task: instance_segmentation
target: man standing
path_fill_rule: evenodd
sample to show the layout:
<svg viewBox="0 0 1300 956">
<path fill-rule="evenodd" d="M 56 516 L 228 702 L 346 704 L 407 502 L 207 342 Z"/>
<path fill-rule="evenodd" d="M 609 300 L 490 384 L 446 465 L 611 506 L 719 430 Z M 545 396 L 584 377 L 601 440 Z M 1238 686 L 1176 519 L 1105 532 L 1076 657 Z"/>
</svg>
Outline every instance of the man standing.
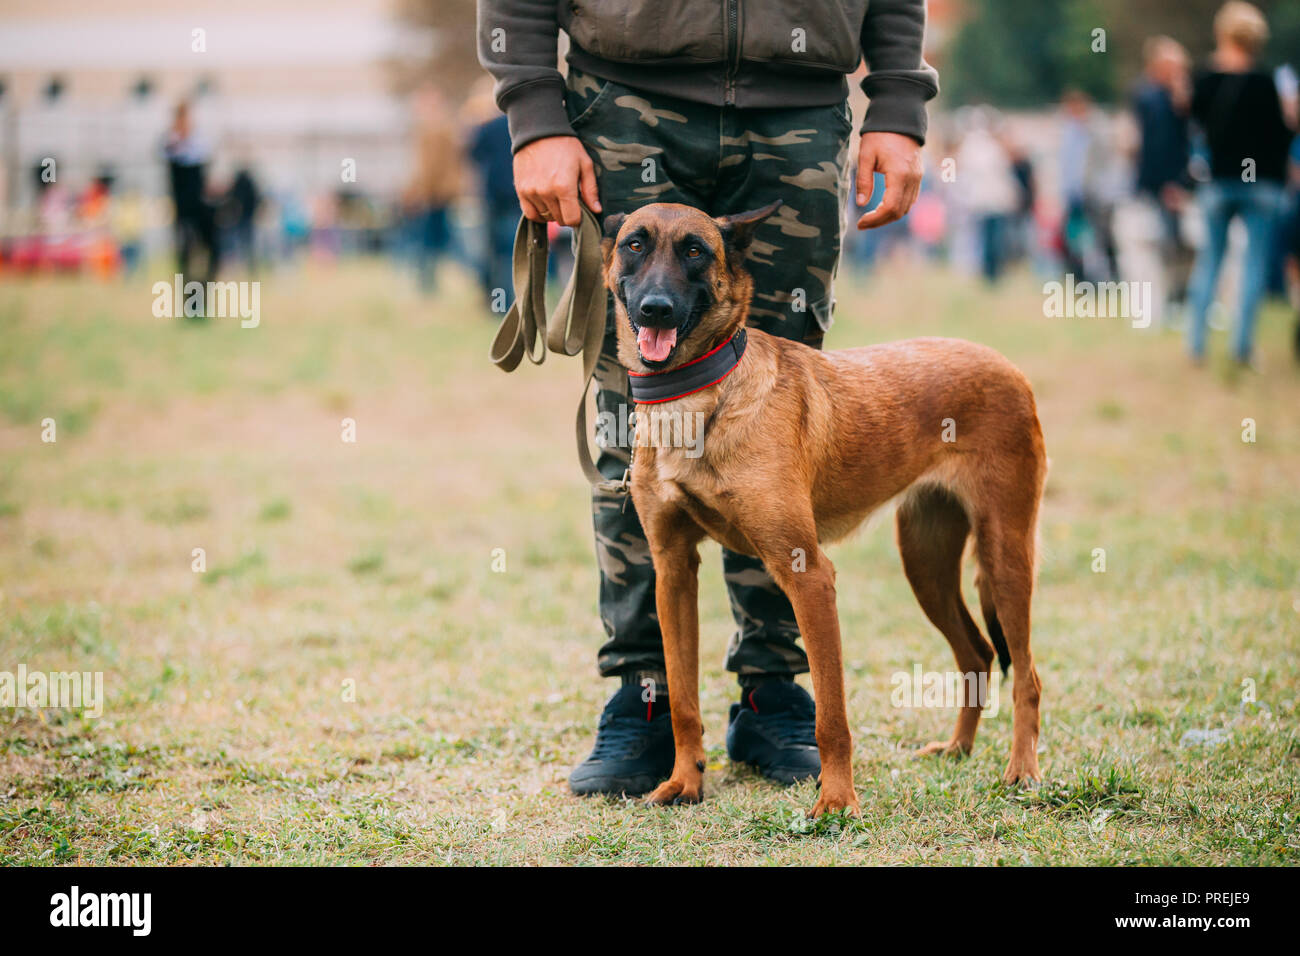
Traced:
<svg viewBox="0 0 1300 956">
<path fill-rule="evenodd" d="M 499 289 L 509 291 L 512 280 L 512 254 L 516 225 L 521 211 L 514 186 L 510 135 L 506 116 L 497 113 L 495 117 L 474 127 L 469 138 L 469 157 L 478 169 L 484 221 L 484 249 L 480 275 L 486 301 L 490 310 Z"/>
<path fill-rule="evenodd" d="M 1241 0 L 1228 0 L 1213 19 L 1216 44 L 1208 69 L 1200 73 L 1194 83 L 1190 114 L 1203 130 L 1208 148 L 1211 180 L 1201 186 L 1198 198 L 1204 212 L 1207 237 L 1198 254 L 1189 291 L 1188 347 L 1194 364 L 1204 363 L 1209 312 L 1215 297 L 1220 271 L 1227 253 L 1231 220 L 1240 217 L 1245 228 L 1247 242 L 1238 294 L 1239 302 L 1231 349 L 1236 363 L 1251 367 L 1255 323 L 1267 286 L 1267 270 L 1276 221 L 1283 207 L 1288 153 L 1292 135 L 1273 75 L 1258 67 L 1257 60 L 1270 35 L 1266 19 L 1258 8 Z"/>
<path fill-rule="evenodd" d="M 1167 306 L 1182 307 L 1194 250 L 1182 239 L 1181 215 L 1188 203 L 1191 180 L 1188 168 L 1190 153 L 1189 111 L 1191 95 L 1190 64 L 1186 50 L 1176 41 L 1166 36 L 1154 36 L 1144 43 L 1144 73 L 1134 90 L 1132 108 L 1139 130 L 1136 185 L 1137 194 L 1152 208 L 1158 211 L 1161 223 L 1160 251 Z"/>
<path fill-rule="evenodd" d="M 204 283 L 215 278 L 220 265 L 220 250 L 216 232 L 215 211 L 206 198 L 206 174 L 210 156 L 207 142 L 194 131 L 189 102 L 181 101 L 175 108 L 172 124 L 164 144 L 164 151 L 167 161 L 174 209 L 177 250 L 177 269 L 187 282 L 192 278 Z M 203 271 L 192 272 L 192 257 L 196 246 L 201 247 L 205 258 Z"/>
<path fill-rule="evenodd" d="M 750 323 L 767 332 L 819 347 L 831 320 L 851 129 L 846 78 L 864 57 L 870 70 L 862 85 L 871 102 L 864 119 L 857 166 L 857 202 L 867 205 L 874 171 L 884 174 L 884 200 L 859 220 L 859 229 L 885 225 L 907 213 L 920 188 L 927 101 L 937 93 L 936 73 L 923 61 L 924 0 L 831 0 L 813 5 L 792 5 L 782 0 L 622 0 L 478 0 L 479 59 L 497 80 L 496 101 L 509 117 L 515 181 L 524 216 L 577 226 L 582 203 L 599 215 L 626 213 L 653 202 L 685 202 L 716 216 L 759 208 L 781 198 L 781 208 L 757 228 L 746 263 L 756 285 Z M 600 672 L 623 683 L 604 708 L 593 753 L 569 777 L 575 793 L 642 794 L 670 774 L 674 750 L 650 553 L 633 506 L 622 497 L 593 492 L 593 515 L 600 576 L 600 611 L 607 638 L 598 655 Z M 724 572 L 737 629 L 728 648 L 727 668 L 740 676 L 740 701 L 732 706 L 727 736 L 728 755 L 785 784 L 819 774 L 812 700 L 793 678 L 809 670 L 791 605 L 758 560 L 723 550 Z M 632 411 L 626 373 L 615 357 L 616 332 L 611 301 L 597 383 L 597 409 L 622 421 Z M 629 463 L 628 447 L 605 447 L 597 464 L 604 476 L 618 479 Z M 568 33 L 567 76 L 556 70 L 559 29 Z"/>
</svg>

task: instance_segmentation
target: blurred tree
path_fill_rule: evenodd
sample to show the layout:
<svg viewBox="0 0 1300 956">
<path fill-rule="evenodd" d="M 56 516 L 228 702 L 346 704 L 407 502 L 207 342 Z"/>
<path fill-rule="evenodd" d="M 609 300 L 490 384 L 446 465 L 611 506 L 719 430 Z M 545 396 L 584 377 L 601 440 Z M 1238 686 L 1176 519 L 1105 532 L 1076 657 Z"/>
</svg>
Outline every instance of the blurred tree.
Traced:
<svg viewBox="0 0 1300 956">
<path fill-rule="evenodd" d="M 406 92 L 430 82 L 452 100 L 461 99 L 484 73 L 477 60 L 475 0 L 399 0 L 396 6 L 398 19 L 412 28 L 413 38 L 431 37 L 428 48 L 407 50 L 408 56 L 392 64 L 396 84 L 400 92 Z"/>
<path fill-rule="evenodd" d="M 1100 10 L 1105 4 L 1096 0 L 1065 0 L 1060 31 L 1049 39 L 1060 62 L 1060 86 L 1082 89 L 1096 99 L 1105 102 L 1114 99 L 1118 81 L 1116 65 L 1120 61 L 1115 52 L 1113 26 Z"/>
<path fill-rule="evenodd" d="M 966 17 L 946 54 L 942 78 L 946 100 L 951 103 L 987 102 L 1006 107 L 1033 107 L 1055 102 L 1066 87 L 1080 87 L 1105 103 L 1122 97 L 1141 68 L 1142 42 L 1151 35 L 1165 33 L 1183 42 L 1199 61 L 1212 47 L 1211 19 L 1224 0 L 965 0 Z M 460 98 L 483 73 L 477 62 L 475 35 L 475 0 L 397 0 L 398 17 L 413 28 L 412 41 L 421 45 L 393 67 L 398 88 L 404 93 L 430 80 L 451 98 Z M 1295 0 L 1255 0 L 1268 17 L 1274 34 L 1265 57 L 1269 63 L 1300 63 L 1300 3 Z M 1093 52 L 1093 30 L 1105 30 L 1105 52 Z"/>
<path fill-rule="evenodd" d="M 1023 107 L 1039 105 L 1052 100 L 1059 94 L 1064 82 L 1062 56 L 1067 47 L 1067 5 L 1059 3 L 1025 3 L 1021 0 L 970 0 L 966 20 L 954 38 L 942 79 L 946 97 L 954 103 L 990 102 L 1000 106 Z"/>
<path fill-rule="evenodd" d="M 1142 43 L 1152 35 L 1167 34 L 1182 42 L 1199 62 L 1213 46 L 1212 20 L 1224 0 L 1061 0 L 1029 4 L 1021 0 L 967 0 L 967 18 L 954 37 L 941 78 L 947 100 L 954 103 L 986 102 L 1005 107 L 1034 107 L 1054 102 L 1066 87 L 1080 87 L 1105 103 L 1121 99 L 1141 69 Z M 1293 0 L 1255 0 L 1271 21 L 1272 38 L 1264 56 L 1266 64 L 1300 63 L 1300 4 Z M 1105 30 L 1105 52 L 1094 52 L 1094 30 Z"/>
</svg>

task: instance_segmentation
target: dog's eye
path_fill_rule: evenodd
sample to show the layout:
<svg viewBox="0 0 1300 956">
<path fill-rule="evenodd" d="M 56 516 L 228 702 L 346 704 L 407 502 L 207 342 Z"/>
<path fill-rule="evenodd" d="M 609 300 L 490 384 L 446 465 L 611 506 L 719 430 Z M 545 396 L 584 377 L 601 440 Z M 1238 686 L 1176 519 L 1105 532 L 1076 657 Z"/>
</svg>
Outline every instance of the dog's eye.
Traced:
<svg viewBox="0 0 1300 956">
<path fill-rule="evenodd" d="M 700 246 L 696 245 L 692 245 L 686 248 L 686 256 L 689 258 L 699 258 L 702 254 L 702 250 Z"/>
<path fill-rule="evenodd" d="M 627 247 L 630 251 L 639 253 L 642 249 L 642 243 L 638 240 L 634 239 L 628 242 Z"/>
</svg>

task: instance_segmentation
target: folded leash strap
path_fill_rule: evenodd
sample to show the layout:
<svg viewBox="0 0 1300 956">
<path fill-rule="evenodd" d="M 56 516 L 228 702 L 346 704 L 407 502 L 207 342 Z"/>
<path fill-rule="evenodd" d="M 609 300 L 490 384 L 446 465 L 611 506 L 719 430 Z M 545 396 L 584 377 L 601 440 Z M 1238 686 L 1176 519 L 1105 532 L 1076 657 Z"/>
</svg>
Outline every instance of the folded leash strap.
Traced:
<svg viewBox="0 0 1300 956">
<path fill-rule="evenodd" d="M 543 364 L 547 350 L 566 356 L 582 355 L 584 382 L 577 409 L 575 427 L 578 456 L 585 476 L 591 484 L 606 493 L 626 493 L 626 477 L 617 481 L 605 479 L 593 461 L 587 426 L 586 398 L 601 352 L 606 320 L 606 290 L 604 285 L 600 227 L 594 215 L 583 206 L 581 221 L 576 231 L 575 265 L 554 312 L 547 318 L 545 303 L 548 245 L 546 224 L 522 218 L 517 229 L 513 252 L 513 275 L 515 300 L 497 332 L 490 350 L 491 360 L 506 373 L 515 370 L 525 355 L 535 364 Z"/>
</svg>

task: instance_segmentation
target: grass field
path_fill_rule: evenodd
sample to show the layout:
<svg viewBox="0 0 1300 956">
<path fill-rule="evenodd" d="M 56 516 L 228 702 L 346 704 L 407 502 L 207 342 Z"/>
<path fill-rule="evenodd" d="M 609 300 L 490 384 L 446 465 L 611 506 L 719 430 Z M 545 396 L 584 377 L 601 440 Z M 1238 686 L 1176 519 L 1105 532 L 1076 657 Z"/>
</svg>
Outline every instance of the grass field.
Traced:
<svg viewBox="0 0 1300 956">
<path fill-rule="evenodd" d="M 608 685 L 594 671 L 600 635 L 588 501 L 570 445 L 576 359 L 501 376 L 485 358 L 492 329 L 463 278 L 450 276 L 438 301 L 420 300 L 380 265 L 280 275 L 263 284 L 260 328 L 219 319 L 204 327 L 152 316 L 150 285 L 63 280 L 0 283 L 0 671 L 103 671 L 106 701 L 99 720 L 69 709 L 0 709 L 0 862 L 11 864 L 355 863 L 694 864 L 1280 864 L 1299 854 L 1300 378 L 1288 355 L 1289 315 L 1275 305 L 1262 322 L 1260 373 L 1191 368 L 1174 334 L 1135 331 L 1117 319 L 1044 319 L 1041 290 L 1024 276 L 995 291 L 921 266 L 842 287 L 832 348 L 922 334 L 967 336 L 1004 350 L 1033 380 L 1052 464 L 1042 522 L 1034 643 L 1043 686 L 1042 787 L 1019 792 L 998 783 L 1010 743 L 1009 693 L 965 762 L 913 759 L 912 749 L 951 730 L 952 711 L 891 707 L 892 673 L 951 668 L 948 644 L 924 619 L 903 577 L 887 519 L 835 548 L 862 819 L 805 821 L 814 785 L 782 790 L 727 762 L 722 734 L 735 683 L 720 664 L 731 627 L 715 545 L 706 546 L 702 588 L 702 697 L 711 762 L 703 805 L 652 811 L 634 801 L 573 798 L 563 781 L 588 748 Z M 42 442 L 42 419 L 56 419 L 57 442 Z M 343 418 L 356 420 L 356 443 L 341 441 Z M 1192 730 L 1224 731 L 1203 744 L 1184 737 Z M 206 572 L 192 571 L 194 548 L 205 549 Z M 1242 441 L 1245 418 L 1255 421 L 1256 442 Z"/>
</svg>

